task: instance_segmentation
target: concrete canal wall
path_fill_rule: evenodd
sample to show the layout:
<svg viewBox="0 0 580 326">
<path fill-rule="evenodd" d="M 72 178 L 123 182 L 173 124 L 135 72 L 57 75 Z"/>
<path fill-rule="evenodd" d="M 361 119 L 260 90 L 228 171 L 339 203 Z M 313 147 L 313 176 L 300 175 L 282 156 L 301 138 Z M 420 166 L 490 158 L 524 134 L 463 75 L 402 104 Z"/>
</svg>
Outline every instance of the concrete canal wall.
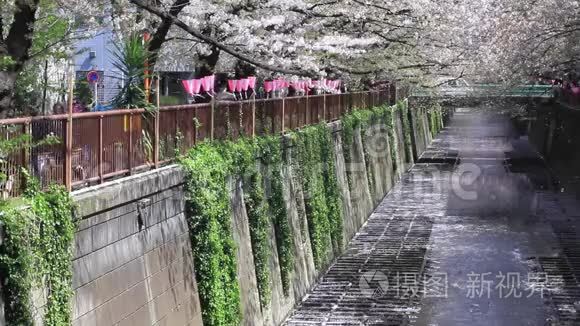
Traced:
<svg viewBox="0 0 580 326">
<path fill-rule="evenodd" d="M 203 325 L 185 210 L 184 173 L 179 166 L 174 165 L 76 192 L 73 196 L 77 204 L 78 229 L 75 240 L 73 268 L 73 324 L 77 326 L 132 325 Z M 409 108 L 409 124 L 402 121 L 406 113 L 398 110 L 393 116 L 393 137 L 389 138 L 385 125 L 370 125 L 363 129 L 355 128 L 352 144 L 346 145 L 342 138 L 340 121 L 327 125 L 331 130 L 337 181 L 339 185 L 343 220 L 343 235 L 345 245 L 362 226 L 376 205 L 393 186 L 413 161 L 413 156 L 418 157 L 431 141 L 430 127 L 426 110 Z M 233 178 L 229 183 L 233 230 L 237 251 L 237 263 L 243 325 L 279 325 L 290 311 L 310 290 L 327 267 L 315 268 L 308 228 L 303 232 L 306 224 L 304 192 L 297 180 L 296 169 L 292 162 L 292 148 L 288 148 L 286 163 L 282 167 L 283 193 L 294 240 L 294 267 L 290 279 L 290 292 L 285 296 L 281 281 L 274 226 L 270 224 L 269 239 L 272 249 L 269 259 L 272 296 L 269 306 L 261 307 L 258 292 L 248 220 L 241 181 Z M 328 252 L 331 259 L 340 253 Z M 411 137 L 405 142 L 405 134 Z"/>
</svg>

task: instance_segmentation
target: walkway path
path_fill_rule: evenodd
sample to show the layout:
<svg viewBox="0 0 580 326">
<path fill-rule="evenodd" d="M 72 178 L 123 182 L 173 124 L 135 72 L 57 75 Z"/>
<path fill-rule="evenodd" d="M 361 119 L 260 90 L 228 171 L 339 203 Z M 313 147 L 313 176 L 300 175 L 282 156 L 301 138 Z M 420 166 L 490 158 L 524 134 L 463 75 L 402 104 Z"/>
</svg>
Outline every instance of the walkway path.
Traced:
<svg viewBox="0 0 580 326">
<path fill-rule="evenodd" d="M 286 321 L 287 325 L 421 325 L 427 326 L 480 325 L 577 325 L 580 321 L 580 287 L 580 238 L 575 231 L 580 217 L 580 208 L 573 198 L 552 191 L 550 175 L 541 158 L 529 144 L 526 137 L 517 133 L 508 117 L 466 110 L 455 114 L 451 122 L 403 179 L 385 198 L 349 245 L 346 251 L 332 266 L 311 293 Z"/>
</svg>

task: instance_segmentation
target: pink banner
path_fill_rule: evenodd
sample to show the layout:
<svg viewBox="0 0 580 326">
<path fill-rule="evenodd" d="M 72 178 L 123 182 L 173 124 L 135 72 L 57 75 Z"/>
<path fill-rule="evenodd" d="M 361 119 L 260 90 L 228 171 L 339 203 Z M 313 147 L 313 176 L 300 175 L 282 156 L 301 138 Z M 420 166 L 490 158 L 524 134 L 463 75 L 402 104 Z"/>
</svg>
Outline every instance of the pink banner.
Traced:
<svg viewBox="0 0 580 326">
<path fill-rule="evenodd" d="M 242 79 L 237 83 L 241 84 L 241 90 L 245 92 L 248 91 L 249 85 L 249 79 L 247 78 L 243 79 Z"/>
<path fill-rule="evenodd" d="M 183 80 L 181 81 L 184 89 L 187 94 L 191 95 L 195 94 L 193 92 L 192 85 L 190 85 L 190 80 Z"/>
<path fill-rule="evenodd" d="M 273 86 L 274 88 L 273 81 L 264 81 L 264 88 L 265 92 L 269 93 L 269 92 L 273 91 Z"/>
<path fill-rule="evenodd" d="M 203 91 L 208 92 L 209 92 L 212 90 L 211 83 L 211 76 L 206 76 L 201 79 L 201 84 Z"/>
<path fill-rule="evenodd" d="M 247 78 L 249 82 L 249 86 L 247 86 L 251 89 L 255 89 L 256 81 L 256 77 L 254 76 L 250 76 Z"/>
<path fill-rule="evenodd" d="M 228 85 L 228 90 L 233 93 L 234 92 L 235 92 L 237 88 L 238 80 L 229 80 L 227 81 Z"/>
<path fill-rule="evenodd" d="M 207 76 L 202 78 L 202 84 L 201 82 L 202 89 L 206 92 L 213 92 L 214 88 L 215 80 L 215 75 L 210 75 L 212 76 Z"/>
<path fill-rule="evenodd" d="M 195 94 L 199 94 L 201 90 L 201 82 L 203 82 L 199 79 L 194 79 L 193 81 L 192 79 L 193 93 Z"/>
<path fill-rule="evenodd" d="M 202 80 L 198 79 L 193 79 L 191 80 L 182 80 L 182 84 L 187 94 L 192 95 L 199 94 L 201 86 Z"/>
</svg>

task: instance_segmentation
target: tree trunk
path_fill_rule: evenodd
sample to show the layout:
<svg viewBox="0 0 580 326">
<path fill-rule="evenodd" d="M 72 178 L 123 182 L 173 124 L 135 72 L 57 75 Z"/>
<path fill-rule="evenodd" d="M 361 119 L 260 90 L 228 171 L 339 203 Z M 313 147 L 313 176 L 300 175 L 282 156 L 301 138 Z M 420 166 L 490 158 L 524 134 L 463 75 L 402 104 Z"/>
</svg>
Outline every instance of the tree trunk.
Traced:
<svg viewBox="0 0 580 326">
<path fill-rule="evenodd" d="M 0 71 L 0 118 L 6 118 L 13 107 L 14 101 L 14 90 L 17 77 L 17 72 L 7 71 Z"/>
<path fill-rule="evenodd" d="M 199 55 L 198 60 L 199 58 L 199 65 L 197 68 L 197 75 L 200 77 L 211 75 L 214 73 L 217 64 L 219 59 L 220 53 L 220 49 L 216 48 L 217 47 L 212 47 L 210 54 L 206 55 Z"/>
</svg>

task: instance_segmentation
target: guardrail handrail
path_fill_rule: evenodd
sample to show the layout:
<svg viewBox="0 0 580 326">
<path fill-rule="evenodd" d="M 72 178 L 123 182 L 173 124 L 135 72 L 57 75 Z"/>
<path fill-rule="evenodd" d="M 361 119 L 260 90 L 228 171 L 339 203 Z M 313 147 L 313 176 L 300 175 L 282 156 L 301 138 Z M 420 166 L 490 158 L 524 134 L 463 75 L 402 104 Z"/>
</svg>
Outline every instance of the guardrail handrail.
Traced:
<svg viewBox="0 0 580 326">
<path fill-rule="evenodd" d="M 336 120 L 346 113 L 359 108 L 394 102 L 398 99 L 396 88 L 392 85 L 388 90 L 307 96 L 236 101 L 215 101 L 204 103 L 158 107 L 158 110 L 130 109 L 30 117 L 13 118 L 0 120 L 1 140 L 10 140 L 24 134 L 30 136 L 34 142 L 46 138 L 50 133 L 62 139 L 61 144 L 45 145 L 34 147 L 27 146 L 8 155 L 0 165 L 0 170 L 9 177 L 4 194 L 9 192 L 11 196 L 19 196 L 22 183 L 21 168 L 25 168 L 40 181 L 43 186 L 53 183 L 65 185 L 69 190 L 123 175 L 127 175 L 157 167 L 174 159 L 177 152 L 182 151 L 208 139 L 218 139 L 281 133 L 324 121 Z"/>
</svg>

